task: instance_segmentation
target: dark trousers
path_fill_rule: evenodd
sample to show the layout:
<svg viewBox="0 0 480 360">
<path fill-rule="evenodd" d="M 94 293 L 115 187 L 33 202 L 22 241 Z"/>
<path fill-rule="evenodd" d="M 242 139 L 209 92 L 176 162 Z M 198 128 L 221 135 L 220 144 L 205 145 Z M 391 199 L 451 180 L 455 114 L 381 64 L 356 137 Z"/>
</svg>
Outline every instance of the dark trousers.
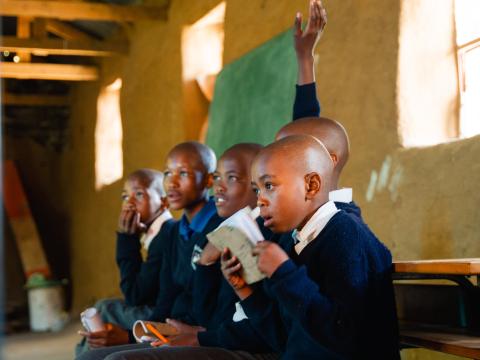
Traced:
<svg viewBox="0 0 480 360">
<path fill-rule="evenodd" d="M 221 348 L 199 347 L 172 347 L 166 346 L 154 348 L 147 344 L 133 344 L 129 345 L 118 346 L 92 350 L 85 353 L 76 360 L 174 360 L 187 359 L 210 360 L 275 360 L 280 358 L 275 354 L 252 354 L 242 351 L 233 351 Z"/>
</svg>

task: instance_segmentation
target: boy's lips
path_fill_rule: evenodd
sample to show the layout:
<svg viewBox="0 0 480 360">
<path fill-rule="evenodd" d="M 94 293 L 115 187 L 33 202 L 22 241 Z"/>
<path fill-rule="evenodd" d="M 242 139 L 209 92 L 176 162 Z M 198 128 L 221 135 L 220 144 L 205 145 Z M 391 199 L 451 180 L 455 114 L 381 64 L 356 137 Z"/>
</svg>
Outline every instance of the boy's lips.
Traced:
<svg viewBox="0 0 480 360">
<path fill-rule="evenodd" d="M 272 225 L 273 223 L 273 217 L 268 215 L 261 215 L 261 216 L 264 220 L 264 224 L 262 224 L 266 227 L 268 227 Z"/>
<path fill-rule="evenodd" d="M 222 206 L 226 203 L 226 199 L 222 196 L 215 195 L 215 205 L 218 206 Z"/>
<path fill-rule="evenodd" d="M 181 199 L 181 194 L 178 192 L 170 191 L 172 192 L 167 192 L 167 197 L 169 201 L 173 202 L 177 201 Z"/>
</svg>

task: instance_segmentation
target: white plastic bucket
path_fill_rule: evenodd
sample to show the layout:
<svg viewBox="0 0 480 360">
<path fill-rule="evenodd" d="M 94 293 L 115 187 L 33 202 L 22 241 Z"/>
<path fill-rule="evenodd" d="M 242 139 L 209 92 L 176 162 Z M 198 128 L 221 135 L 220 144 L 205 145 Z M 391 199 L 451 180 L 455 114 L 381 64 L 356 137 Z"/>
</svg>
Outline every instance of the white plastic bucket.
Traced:
<svg viewBox="0 0 480 360">
<path fill-rule="evenodd" d="M 65 323 L 65 318 L 63 294 L 63 289 L 62 285 L 54 285 L 54 286 L 31 288 L 28 289 L 28 295 L 30 319 L 30 330 L 39 332 L 52 330 L 56 331 L 62 328 Z"/>
</svg>

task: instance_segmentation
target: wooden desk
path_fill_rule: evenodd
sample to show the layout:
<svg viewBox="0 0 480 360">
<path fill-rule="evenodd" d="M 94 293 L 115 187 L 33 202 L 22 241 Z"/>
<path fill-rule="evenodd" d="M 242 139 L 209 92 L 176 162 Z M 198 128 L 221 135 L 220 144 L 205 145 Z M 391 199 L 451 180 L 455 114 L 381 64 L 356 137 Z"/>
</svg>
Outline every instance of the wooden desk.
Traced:
<svg viewBox="0 0 480 360">
<path fill-rule="evenodd" d="M 431 326 L 427 324 L 400 324 L 400 340 L 403 345 L 425 348 L 454 355 L 476 359 L 480 359 L 480 326 L 477 308 L 480 308 L 480 258 L 473 258 L 469 259 L 447 259 L 435 260 L 401 261 L 393 262 L 393 280 L 413 280 L 446 279 L 455 282 L 464 290 L 468 300 L 474 309 L 470 315 L 468 328 L 453 328 L 445 326 Z M 473 275 L 477 277 L 476 285 L 470 279 Z"/>
<path fill-rule="evenodd" d="M 480 359 L 480 337 L 476 334 L 471 334 L 464 332 L 452 332 L 452 329 L 447 328 L 441 329 L 442 328 L 414 327 L 413 328 L 405 327 L 401 329 L 401 343 L 407 345 L 424 348 L 454 355 L 476 359 Z"/>
<path fill-rule="evenodd" d="M 460 275 L 471 276 L 480 275 L 480 258 L 472 258 L 470 259 L 452 259 L 430 260 L 408 261 L 402 261 L 394 262 L 394 273 L 403 273 L 426 274 Z"/>
</svg>

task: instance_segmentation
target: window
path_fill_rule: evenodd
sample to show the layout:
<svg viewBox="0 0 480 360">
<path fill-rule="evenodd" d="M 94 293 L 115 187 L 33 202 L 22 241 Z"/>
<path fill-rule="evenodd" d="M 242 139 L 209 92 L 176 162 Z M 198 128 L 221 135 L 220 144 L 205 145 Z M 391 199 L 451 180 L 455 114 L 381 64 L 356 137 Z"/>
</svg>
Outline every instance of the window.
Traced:
<svg viewBox="0 0 480 360">
<path fill-rule="evenodd" d="M 122 178 L 123 174 L 122 126 L 120 110 L 120 92 L 122 85 L 121 79 L 116 79 L 113 83 L 103 88 L 100 92 L 97 102 L 97 119 L 95 131 L 95 160 L 96 188 L 97 190 Z"/>
<path fill-rule="evenodd" d="M 185 117 L 187 121 L 185 128 L 187 132 L 186 137 L 204 142 L 208 123 L 208 109 L 213 96 L 213 92 L 216 76 L 222 68 L 224 37 L 224 22 L 226 6 L 226 2 L 222 2 L 193 24 L 185 28 L 182 33 L 183 88 L 185 105 Z"/>
<path fill-rule="evenodd" d="M 460 109 L 460 114 L 459 133 L 460 137 L 468 137 L 480 134 L 480 23 L 479 19 L 480 7 L 480 1 L 476 0 L 455 0 L 456 37 L 457 47 L 461 108 Z"/>
</svg>

